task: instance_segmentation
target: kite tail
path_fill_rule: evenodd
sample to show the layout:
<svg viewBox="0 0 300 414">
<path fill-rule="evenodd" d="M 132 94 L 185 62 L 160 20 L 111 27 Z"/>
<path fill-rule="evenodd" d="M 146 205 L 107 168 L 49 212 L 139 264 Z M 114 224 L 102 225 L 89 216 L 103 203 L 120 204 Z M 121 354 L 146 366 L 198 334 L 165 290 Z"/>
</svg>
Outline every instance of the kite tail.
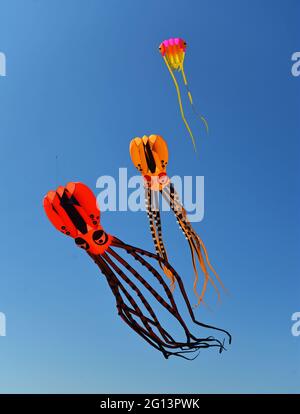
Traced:
<svg viewBox="0 0 300 414">
<path fill-rule="evenodd" d="M 180 110 L 181 116 L 186 127 L 191 137 L 195 152 L 196 152 L 196 146 L 194 137 L 190 127 L 185 117 L 182 102 L 180 91 L 177 81 L 167 60 L 165 56 L 163 58 L 168 69 L 173 80 L 177 93 Z"/>
<path fill-rule="evenodd" d="M 220 294 L 219 290 L 215 284 L 208 271 L 206 267 L 205 263 L 200 246 L 198 242 L 198 237 L 195 237 L 193 233 L 190 231 L 190 227 L 188 223 L 182 218 L 182 214 L 177 214 L 174 210 L 176 217 L 177 221 L 183 233 L 188 241 L 191 253 L 192 258 L 192 262 L 195 276 L 193 286 L 193 290 L 198 300 L 195 306 L 199 306 L 202 301 L 203 303 L 205 293 L 207 288 L 208 282 L 213 286 L 218 296 L 218 300 L 220 300 Z M 195 257 L 197 257 L 199 264 L 204 276 L 204 280 L 201 292 L 201 294 L 198 293 L 197 287 L 199 279 L 196 263 Z"/>
<path fill-rule="evenodd" d="M 209 133 L 209 130 L 208 123 L 204 116 L 199 113 L 193 101 L 193 99 L 191 93 L 184 70 L 183 63 L 180 68 L 182 75 L 184 83 L 187 89 L 187 92 L 189 100 L 194 112 L 201 120 L 205 126 L 207 133 Z"/>
<path fill-rule="evenodd" d="M 210 269 L 214 274 L 216 278 L 222 287 L 225 292 L 228 293 L 228 292 L 219 276 L 211 264 L 208 255 L 207 250 L 204 244 L 204 243 L 198 235 L 198 240 L 201 247 L 204 252 L 204 253 L 206 260 L 207 263 Z"/>
<path fill-rule="evenodd" d="M 170 203 L 170 206 L 174 213 L 177 221 L 183 233 L 189 244 L 195 277 L 193 287 L 194 292 L 198 300 L 196 306 L 197 306 L 202 302 L 207 288 L 208 282 L 212 285 L 216 292 L 220 302 L 220 292 L 214 281 L 208 271 L 207 266 L 211 270 L 222 287 L 225 290 L 224 286 L 216 271 L 214 269 L 209 260 L 207 251 L 203 242 L 201 239 L 193 229 L 187 217 L 187 214 L 184 208 L 180 203 L 178 195 L 175 190 L 172 184 L 170 186 L 170 193 L 165 189 L 163 193 L 164 198 Z M 202 287 L 201 294 L 198 293 L 197 286 L 199 279 L 196 263 L 196 257 L 198 260 L 199 264 L 204 276 L 204 282 Z"/>
<path fill-rule="evenodd" d="M 162 237 L 160 212 L 157 210 L 153 210 L 152 208 L 151 191 L 153 191 L 149 188 L 145 190 L 146 193 L 145 202 L 147 210 L 147 215 L 148 215 L 151 234 L 154 244 L 157 255 L 167 261 L 168 259 L 166 251 Z M 164 264 L 160 262 L 159 264 L 162 269 L 164 273 L 170 280 L 170 290 L 173 292 L 175 288 L 175 279 L 174 275 Z"/>
</svg>

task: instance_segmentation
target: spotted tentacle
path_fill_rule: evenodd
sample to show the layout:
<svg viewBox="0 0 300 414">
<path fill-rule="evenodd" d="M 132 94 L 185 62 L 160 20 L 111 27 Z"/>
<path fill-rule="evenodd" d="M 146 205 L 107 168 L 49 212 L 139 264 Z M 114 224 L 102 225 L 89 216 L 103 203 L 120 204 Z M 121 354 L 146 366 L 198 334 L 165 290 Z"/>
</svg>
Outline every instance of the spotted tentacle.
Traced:
<svg viewBox="0 0 300 414">
<path fill-rule="evenodd" d="M 158 206 L 158 202 L 157 198 L 159 193 L 151 191 L 151 188 L 145 188 L 145 203 L 149 220 L 150 229 L 156 252 L 158 255 L 168 261 L 167 255 L 163 240 L 162 231 L 161 219 L 160 212 Z M 175 287 L 175 280 L 172 274 L 168 270 L 167 268 L 160 263 L 160 265 L 166 276 L 170 279 L 171 286 L 172 293 Z M 153 195 L 155 199 L 153 204 Z"/>
<path fill-rule="evenodd" d="M 175 215 L 177 222 L 189 244 L 195 276 L 194 285 L 194 291 L 198 299 L 198 304 L 202 301 L 208 284 L 208 282 L 213 286 L 217 293 L 219 301 L 220 299 L 220 292 L 215 282 L 209 273 L 207 267 L 211 270 L 224 290 L 224 285 L 210 262 L 208 256 L 204 243 L 194 230 L 191 225 L 187 217 L 187 214 L 184 208 L 180 202 L 179 197 L 172 183 L 171 183 L 168 189 L 166 188 L 162 191 L 162 195 L 169 204 Z M 200 296 L 197 290 L 197 284 L 199 279 L 196 262 L 196 257 L 197 257 L 200 267 L 204 275 L 204 281 Z"/>
</svg>

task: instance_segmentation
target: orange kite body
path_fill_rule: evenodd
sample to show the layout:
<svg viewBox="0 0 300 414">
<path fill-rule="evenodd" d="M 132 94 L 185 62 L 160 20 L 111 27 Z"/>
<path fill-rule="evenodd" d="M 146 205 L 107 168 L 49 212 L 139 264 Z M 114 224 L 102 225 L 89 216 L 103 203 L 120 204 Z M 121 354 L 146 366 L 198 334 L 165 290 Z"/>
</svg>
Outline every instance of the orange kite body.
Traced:
<svg viewBox="0 0 300 414">
<path fill-rule="evenodd" d="M 191 331 L 181 314 L 170 289 L 159 272 L 151 263 L 155 265 L 162 264 L 168 269 L 178 283 L 183 301 L 193 323 L 199 327 L 213 329 L 226 334 L 231 342 L 231 336 L 227 331 L 197 321 L 180 277 L 172 266 L 164 259 L 152 253 L 137 247 L 132 246 L 105 232 L 100 223 L 100 212 L 93 192 L 85 185 L 81 183 L 70 183 L 65 186 L 58 187 L 56 191 L 49 191 L 44 199 L 44 208 L 48 218 L 56 229 L 75 240 L 76 245 L 86 251 L 104 275 L 115 298 L 118 314 L 125 323 L 151 346 L 162 353 L 165 358 L 174 355 L 189 359 L 186 355 L 203 348 L 216 347 L 221 351 L 224 349 L 223 342 L 210 335 L 206 337 L 198 338 Z M 177 339 L 167 330 L 154 309 L 154 305 L 168 312 L 173 321 L 177 325 L 176 334 L 178 334 L 178 326 L 181 330 L 182 337 Z M 124 259 L 119 252 L 124 252 L 147 273 L 151 274 L 152 278 L 145 278 L 135 269 L 134 265 Z M 162 288 L 159 294 L 152 285 L 153 281 L 160 284 Z M 147 295 L 151 297 L 151 301 L 147 300 Z"/>
<path fill-rule="evenodd" d="M 204 300 L 204 296 L 209 282 L 213 286 L 220 299 L 220 293 L 215 281 L 209 271 L 211 271 L 220 285 L 224 288 L 222 282 L 210 262 L 206 248 L 203 241 L 195 231 L 188 219 L 187 214 L 181 202 L 173 184 L 168 177 L 166 169 L 169 157 L 167 144 L 160 135 L 150 135 L 149 137 L 145 136 L 141 138 L 137 137 L 132 140 L 130 144 L 130 154 L 133 164 L 143 176 L 145 189 L 145 203 L 149 220 L 150 228 L 151 233 L 157 254 L 161 257 L 168 260 L 166 249 L 163 241 L 161 219 L 158 200 L 157 193 L 161 193 L 162 196 L 170 206 L 175 215 L 180 228 L 189 244 L 195 277 L 193 288 L 194 292 L 198 299 L 197 304 L 200 304 Z M 197 290 L 198 278 L 197 261 L 199 265 L 204 278 L 203 286 L 200 295 Z M 165 274 L 171 281 L 172 290 L 174 288 L 175 280 L 167 268 L 163 267 Z"/>
<path fill-rule="evenodd" d="M 151 135 L 149 136 L 144 136 L 141 138 L 137 137 L 132 140 L 130 144 L 130 155 L 133 162 L 136 167 L 142 175 L 144 179 L 145 186 L 154 190 L 160 190 L 170 182 L 166 172 L 166 168 L 168 163 L 168 150 L 167 145 L 161 136 L 157 135 Z"/>
<path fill-rule="evenodd" d="M 90 189 L 82 183 L 69 183 L 64 187 L 60 186 L 56 191 L 49 191 L 47 195 L 44 199 L 44 207 L 47 215 L 52 224 L 60 231 L 65 234 L 74 238 L 77 245 L 95 255 L 104 253 L 111 244 L 112 237 L 105 232 L 100 224 L 100 212 L 97 206 L 96 199 Z"/>
</svg>

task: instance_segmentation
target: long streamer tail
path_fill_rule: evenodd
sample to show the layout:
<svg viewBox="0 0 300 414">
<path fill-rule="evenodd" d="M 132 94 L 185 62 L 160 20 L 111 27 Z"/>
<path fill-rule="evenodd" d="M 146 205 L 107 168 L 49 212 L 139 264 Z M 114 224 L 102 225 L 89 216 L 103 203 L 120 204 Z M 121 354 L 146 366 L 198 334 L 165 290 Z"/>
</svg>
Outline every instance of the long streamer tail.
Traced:
<svg viewBox="0 0 300 414">
<path fill-rule="evenodd" d="M 180 315 L 173 295 L 161 276 L 157 270 L 152 266 L 150 262 L 141 257 L 144 256 L 151 258 L 157 261 L 162 261 L 169 270 L 174 274 L 181 294 L 193 322 L 200 326 L 204 328 L 209 328 L 226 333 L 229 339 L 229 343 L 231 343 L 231 336 L 226 330 L 222 329 L 209 325 L 203 323 L 196 320 L 182 280 L 174 268 L 166 261 L 155 254 L 134 246 L 129 245 L 124 243 L 120 240 L 113 236 L 113 246 L 123 248 L 143 265 L 154 275 L 164 289 L 170 302 L 171 307 L 167 303 L 164 305 L 170 312 L 175 311 L 177 320 L 180 321 L 181 325 L 185 325 L 185 323 Z M 193 335 L 189 335 L 192 339 L 196 339 Z M 205 340 L 212 339 L 214 338 L 210 337 Z M 222 349 L 224 349 L 224 345 L 222 343 Z M 156 299 L 160 302 L 158 298 Z"/>
<path fill-rule="evenodd" d="M 173 80 L 177 93 L 180 111 L 182 119 L 189 133 L 193 144 L 195 152 L 196 150 L 196 146 L 194 137 L 190 127 L 185 117 L 182 102 L 180 90 L 176 79 L 170 66 L 165 56 L 163 58 L 171 76 Z"/>
<path fill-rule="evenodd" d="M 157 255 L 164 259 L 168 261 L 167 255 L 162 236 L 161 220 L 160 216 L 160 212 L 157 205 L 153 206 L 152 199 L 152 191 L 150 187 L 145 190 L 145 203 L 149 220 L 150 229 L 155 248 Z M 170 287 L 172 292 L 174 291 L 175 287 L 175 279 L 174 275 L 170 272 L 168 268 L 161 263 L 160 262 L 160 266 L 164 272 L 165 275 L 170 279 L 171 285 Z M 158 192 L 154 194 L 158 196 Z"/>
<path fill-rule="evenodd" d="M 224 286 L 219 276 L 212 266 L 209 260 L 207 251 L 203 242 L 191 226 L 184 208 L 180 203 L 178 195 L 175 190 L 174 186 L 171 182 L 169 189 L 168 191 L 166 186 L 162 193 L 163 196 L 170 205 L 176 217 L 178 223 L 184 235 L 188 242 L 191 251 L 192 261 L 195 276 L 193 290 L 198 300 L 197 305 L 198 305 L 202 302 L 207 288 L 208 282 L 212 285 L 216 292 L 219 300 L 220 300 L 220 292 L 215 282 L 209 273 L 208 268 L 212 271 L 218 281 L 224 290 Z M 204 281 L 201 294 L 198 293 L 197 288 L 198 280 L 199 278 L 195 258 L 197 257 L 200 267 L 204 276 Z"/>
<path fill-rule="evenodd" d="M 187 78 L 184 71 L 183 62 L 180 68 L 180 69 L 180 70 L 182 74 L 183 80 L 187 90 L 187 94 L 191 105 L 194 112 L 201 120 L 205 126 L 207 133 L 209 133 L 209 129 L 207 120 L 205 118 L 197 109 L 193 101 L 192 95 L 188 85 Z"/>
</svg>

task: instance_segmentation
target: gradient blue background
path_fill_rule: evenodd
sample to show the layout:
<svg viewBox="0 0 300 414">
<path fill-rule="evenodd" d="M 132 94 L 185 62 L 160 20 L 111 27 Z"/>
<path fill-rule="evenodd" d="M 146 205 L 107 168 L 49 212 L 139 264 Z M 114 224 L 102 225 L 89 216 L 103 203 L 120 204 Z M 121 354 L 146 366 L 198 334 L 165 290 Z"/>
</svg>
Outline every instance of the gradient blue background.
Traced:
<svg viewBox="0 0 300 414">
<path fill-rule="evenodd" d="M 0 119 L 1 243 L 0 310 L 7 315 L 7 337 L 0 337 L 0 392 L 57 392 L 61 393 L 140 392 L 170 393 L 189 392 L 300 392 L 300 338 L 291 336 L 291 314 L 300 310 L 299 290 L 299 206 L 299 95 L 300 79 L 291 76 L 291 54 L 299 49 L 299 1 L 251 0 L 154 1 L 0 0 L 0 50 L 7 55 L 7 77 L 0 79 Z M 211 257 L 231 293 L 219 307 L 211 302 L 214 311 L 198 310 L 198 317 L 230 330 L 234 338 L 231 348 L 220 356 L 214 351 L 203 352 L 193 363 L 174 358 L 166 361 L 133 333 L 117 316 L 113 297 L 94 265 L 70 240 L 60 235 L 49 224 L 42 209 L 42 198 L 48 190 L 72 180 L 81 180 L 94 188 L 99 175 L 118 176 L 118 167 L 129 167 L 129 174 L 136 174 L 129 159 L 128 144 L 131 137 L 158 132 L 168 141 L 170 153 L 169 174 L 205 175 L 205 218 L 194 226 L 206 243 Z M 175 90 L 157 49 L 161 40 L 179 35 L 188 41 L 188 49 L 185 67 L 194 97 L 209 120 L 210 136 L 206 138 L 200 125 L 187 108 L 201 155 L 196 157 L 179 115 Z M 132 243 L 152 248 L 146 215 L 142 213 L 103 213 L 102 222 L 108 231 Z M 166 237 L 174 265 L 182 272 L 191 272 L 188 250 L 171 215 L 165 217 Z"/>
</svg>

